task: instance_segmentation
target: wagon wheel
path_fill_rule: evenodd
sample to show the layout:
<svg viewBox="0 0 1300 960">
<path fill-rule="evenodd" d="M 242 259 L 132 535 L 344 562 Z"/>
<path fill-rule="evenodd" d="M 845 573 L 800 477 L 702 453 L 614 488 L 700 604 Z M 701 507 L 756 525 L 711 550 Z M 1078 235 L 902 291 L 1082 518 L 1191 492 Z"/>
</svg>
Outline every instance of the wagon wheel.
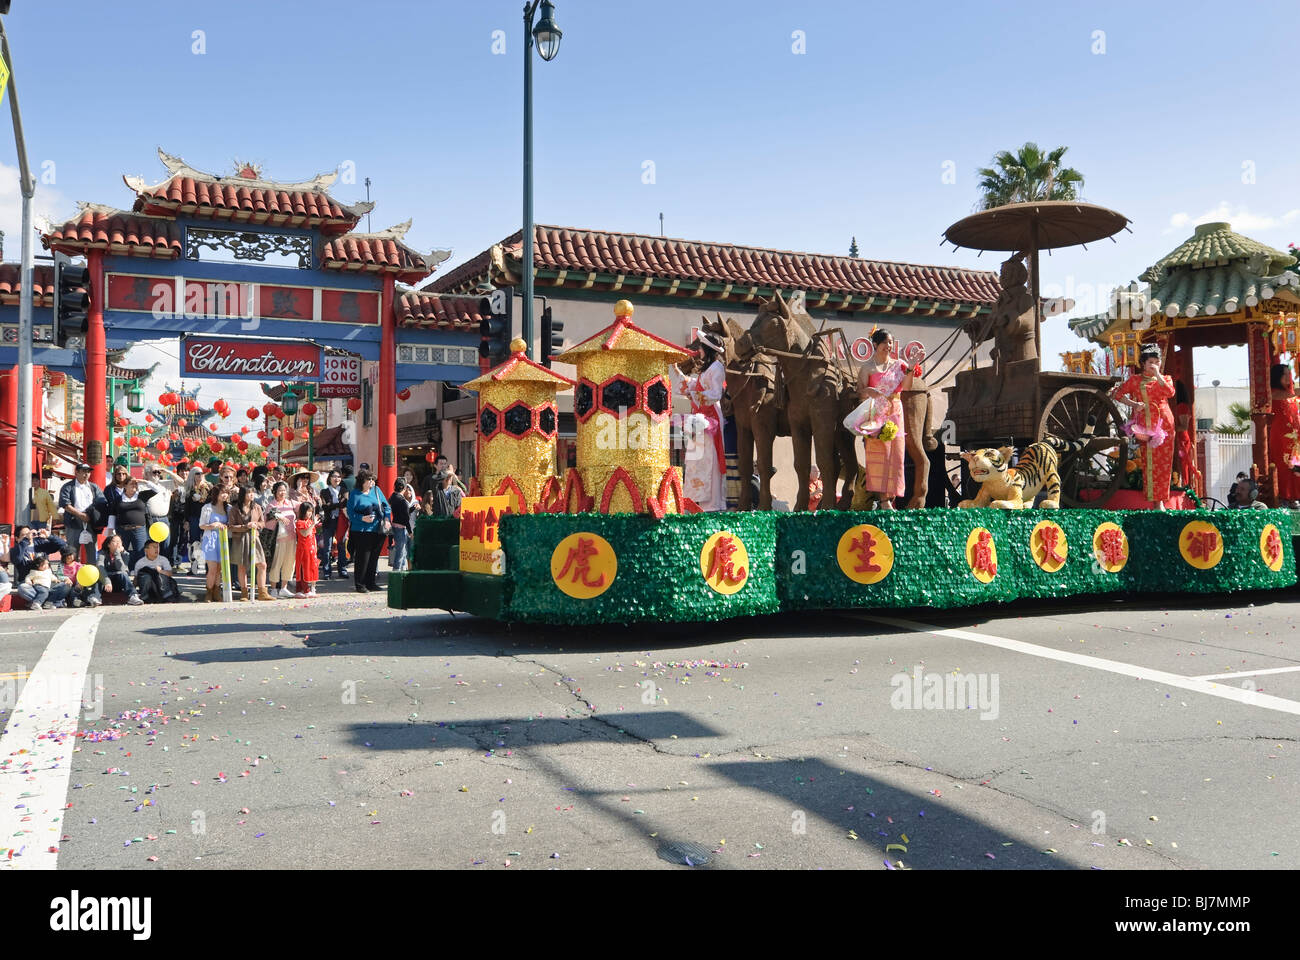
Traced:
<svg viewBox="0 0 1300 960">
<path fill-rule="evenodd" d="M 1062 486 L 1061 506 L 1103 508 L 1123 483 L 1127 441 L 1122 429 L 1123 420 L 1117 408 L 1104 390 L 1088 386 L 1071 386 L 1059 390 L 1045 405 L 1039 422 L 1038 435 L 1040 440 L 1047 434 L 1069 441 L 1090 437 L 1088 445 L 1078 452 L 1061 454 L 1059 470 Z"/>
</svg>

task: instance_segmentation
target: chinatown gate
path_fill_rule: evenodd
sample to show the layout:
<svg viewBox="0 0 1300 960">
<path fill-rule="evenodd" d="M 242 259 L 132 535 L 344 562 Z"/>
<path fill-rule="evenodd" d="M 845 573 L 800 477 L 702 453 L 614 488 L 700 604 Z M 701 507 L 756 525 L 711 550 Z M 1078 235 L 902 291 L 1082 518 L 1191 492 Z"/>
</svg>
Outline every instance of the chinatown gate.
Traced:
<svg viewBox="0 0 1300 960">
<path fill-rule="evenodd" d="M 182 337 L 181 374 L 187 377 L 320 383 L 324 347 L 338 348 L 377 365 L 378 483 L 391 491 L 397 473 L 397 392 L 430 380 L 465 382 L 479 371 L 479 299 L 397 291 L 397 283 L 412 284 L 429 277 L 448 253 L 421 254 L 402 242 L 411 221 L 376 233 L 353 232 L 372 203 L 343 204 L 328 194 L 338 172 L 291 184 L 264 180 L 259 169 L 247 164 L 231 177 L 206 174 L 159 150 L 167 176 L 154 185 L 134 176 L 122 178 L 136 197 L 129 211 L 83 202 L 77 216 L 42 233 L 46 249 L 87 257 L 90 301 L 84 347 L 69 369 L 85 379 L 85 458 L 102 486 L 107 459 L 106 351 L 171 337 Z M 398 344 L 415 347 L 402 353 L 423 362 L 397 363 Z"/>
</svg>

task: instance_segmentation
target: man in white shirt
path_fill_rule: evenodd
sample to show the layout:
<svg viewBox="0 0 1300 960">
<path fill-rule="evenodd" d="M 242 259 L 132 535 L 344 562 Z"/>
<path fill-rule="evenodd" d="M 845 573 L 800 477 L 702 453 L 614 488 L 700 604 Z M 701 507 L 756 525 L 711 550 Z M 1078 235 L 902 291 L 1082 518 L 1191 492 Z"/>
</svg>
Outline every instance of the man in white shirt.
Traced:
<svg viewBox="0 0 1300 960">
<path fill-rule="evenodd" d="M 151 540 L 146 543 L 144 555 L 137 560 L 133 570 L 135 583 L 141 598 L 147 602 L 175 602 L 184 599 L 172 575 L 172 566 L 166 557 L 161 554 L 159 542 Z"/>
<path fill-rule="evenodd" d="M 90 479 L 91 466 L 83 462 L 76 466 L 74 479 L 66 482 L 60 490 L 59 499 L 59 510 L 64 514 L 65 540 L 78 551 L 78 560 L 94 563 L 96 559 L 96 535 L 102 527 L 108 512 L 108 506 L 103 493 Z"/>
</svg>

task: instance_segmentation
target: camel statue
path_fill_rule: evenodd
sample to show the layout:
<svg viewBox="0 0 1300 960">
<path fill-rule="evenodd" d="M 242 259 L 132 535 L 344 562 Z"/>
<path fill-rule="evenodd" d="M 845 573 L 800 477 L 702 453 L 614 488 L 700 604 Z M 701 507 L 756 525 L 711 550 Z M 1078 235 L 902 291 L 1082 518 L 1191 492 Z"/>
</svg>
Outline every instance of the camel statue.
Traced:
<svg viewBox="0 0 1300 960">
<path fill-rule="evenodd" d="M 858 404 L 855 379 L 845 364 L 836 361 L 827 338 L 817 336 L 812 320 L 806 313 L 795 314 L 778 292 L 773 300 L 761 300 L 758 314 L 747 333 L 753 343 L 774 352 L 788 391 L 788 416 L 799 490 L 793 510 L 807 510 L 813 449 L 829 500 L 843 480 L 843 490 L 835 507 L 850 510 L 858 463 L 851 434 L 842 427 L 841 421 Z"/>
</svg>

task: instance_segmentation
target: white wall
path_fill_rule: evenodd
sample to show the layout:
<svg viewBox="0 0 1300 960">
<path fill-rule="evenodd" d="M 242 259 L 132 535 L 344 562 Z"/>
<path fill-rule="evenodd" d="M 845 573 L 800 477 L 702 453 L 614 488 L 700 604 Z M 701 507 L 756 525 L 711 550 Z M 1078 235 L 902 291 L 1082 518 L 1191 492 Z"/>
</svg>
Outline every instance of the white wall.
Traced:
<svg viewBox="0 0 1300 960">
<path fill-rule="evenodd" d="M 1210 419 L 1215 424 L 1230 424 L 1234 421 L 1229 409 L 1232 403 L 1239 403 L 1249 407 L 1250 403 L 1249 387 L 1201 386 L 1194 391 L 1194 405 L 1196 419 Z"/>
</svg>

